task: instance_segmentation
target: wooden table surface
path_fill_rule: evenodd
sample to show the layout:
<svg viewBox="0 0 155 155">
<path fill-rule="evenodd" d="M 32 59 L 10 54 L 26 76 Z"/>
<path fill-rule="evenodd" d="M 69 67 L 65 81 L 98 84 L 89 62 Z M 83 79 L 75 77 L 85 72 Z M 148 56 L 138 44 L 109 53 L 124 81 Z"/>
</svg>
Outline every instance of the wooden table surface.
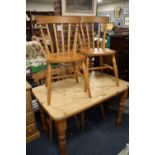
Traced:
<svg viewBox="0 0 155 155">
<path fill-rule="evenodd" d="M 92 98 L 88 98 L 87 93 L 84 92 L 84 86 L 83 82 L 84 82 L 80 77 L 79 80 L 79 84 L 78 82 L 77 84 L 75 79 L 67 79 L 59 81 L 53 83 L 52 94 L 52 99 L 50 107 L 47 103 L 47 90 L 45 86 L 43 85 L 32 89 L 32 91 L 39 103 L 54 121 L 59 121 L 67 118 L 78 113 L 83 111 L 100 103 L 114 96 L 123 92 L 128 89 L 128 82 L 119 79 L 119 83 L 120 85 L 118 88 L 116 85 L 115 78 L 111 76 L 104 74 L 92 72 L 89 76 L 90 86 L 91 88 Z"/>
</svg>

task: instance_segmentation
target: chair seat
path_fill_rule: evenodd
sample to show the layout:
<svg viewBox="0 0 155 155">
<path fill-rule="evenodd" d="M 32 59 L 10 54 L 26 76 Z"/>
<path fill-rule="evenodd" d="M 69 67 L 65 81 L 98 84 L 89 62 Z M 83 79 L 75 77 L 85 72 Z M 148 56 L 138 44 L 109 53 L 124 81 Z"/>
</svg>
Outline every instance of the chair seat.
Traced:
<svg viewBox="0 0 155 155">
<path fill-rule="evenodd" d="M 108 48 L 105 48 L 104 50 L 101 48 L 84 48 L 82 49 L 81 49 L 80 53 L 81 53 L 87 56 L 100 56 L 104 55 L 102 56 L 107 55 L 111 55 L 115 54 L 115 50 L 112 50 Z"/>
<path fill-rule="evenodd" d="M 85 60 L 85 56 L 79 53 L 53 53 L 55 54 L 50 54 L 48 57 L 48 62 L 53 63 L 64 63 L 75 62 L 84 61 Z"/>
</svg>

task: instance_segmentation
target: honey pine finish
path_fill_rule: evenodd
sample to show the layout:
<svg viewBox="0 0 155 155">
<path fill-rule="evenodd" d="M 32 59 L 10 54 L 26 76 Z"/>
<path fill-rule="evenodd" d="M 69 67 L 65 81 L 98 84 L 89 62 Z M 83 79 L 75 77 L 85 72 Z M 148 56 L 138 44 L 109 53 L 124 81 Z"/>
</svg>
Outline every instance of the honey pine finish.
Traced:
<svg viewBox="0 0 155 155">
<path fill-rule="evenodd" d="M 82 17 L 82 21 L 80 24 L 80 32 L 78 36 L 80 44 L 80 53 L 84 54 L 87 58 L 86 63 L 88 71 L 89 70 L 99 70 L 108 69 L 113 70 L 115 77 L 117 86 L 119 86 L 118 76 L 117 63 L 116 65 L 115 52 L 117 52 L 113 50 L 108 48 L 105 48 L 106 42 L 106 34 L 108 30 L 109 27 L 111 27 L 111 25 L 109 22 L 109 17 L 104 16 L 100 17 L 90 17 L 86 16 L 88 17 Z M 99 67 L 91 67 L 89 63 L 91 57 L 99 57 L 100 65 Z M 106 56 L 111 57 L 112 65 L 106 64 L 104 62 L 104 57 L 108 57 Z M 98 28 L 97 35 L 97 41 L 96 44 L 94 40 L 95 36 L 94 25 L 96 25 Z M 103 29 L 103 33 L 101 37 L 101 29 Z M 83 32 L 87 31 L 86 32 L 86 33 Z"/>
<path fill-rule="evenodd" d="M 32 92 L 36 98 L 38 102 L 48 114 L 55 122 L 58 134 L 59 143 L 61 154 L 62 155 L 67 155 L 67 151 L 66 136 L 65 131 L 67 128 L 67 123 L 66 119 L 72 116 L 82 112 L 107 100 L 119 94 L 121 94 L 121 96 L 118 113 L 117 122 L 118 126 L 120 126 L 122 121 L 122 114 L 124 110 L 125 106 L 125 99 L 127 98 L 128 94 L 128 82 L 119 79 L 119 88 L 115 83 L 115 78 L 111 76 L 104 74 L 92 72 L 90 75 L 90 87 L 92 91 L 92 98 L 88 98 L 86 93 L 82 91 L 83 89 L 83 81 L 80 77 L 79 79 L 79 83 L 75 83 L 74 79 L 67 79 L 59 81 L 53 83 L 54 88 L 53 91 L 53 95 L 52 104 L 48 106 L 47 99 L 47 89 L 44 85 L 32 89 Z"/>
<path fill-rule="evenodd" d="M 86 67 L 85 60 L 85 56 L 77 52 L 77 38 L 79 26 L 81 21 L 81 17 L 77 17 L 47 16 L 36 16 L 37 21 L 38 22 L 36 23 L 41 25 L 41 35 L 43 39 L 43 42 L 45 50 L 45 56 L 47 59 L 48 66 L 47 71 L 47 99 L 48 105 L 50 105 L 52 101 L 51 102 L 52 94 L 52 79 L 51 74 L 52 76 L 52 71 L 51 64 L 55 64 L 70 63 L 74 66 L 74 74 L 68 75 L 67 76 L 63 78 L 73 77 L 75 78 L 77 83 L 78 83 L 78 76 L 82 76 L 85 82 L 84 85 L 84 91 L 88 93 L 88 97 L 91 97 L 91 90 L 90 92 L 88 73 Z M 54 37 L 52 38 L 48 27 L 52 27 L 54 31 Z M 77 63 L 80 63 L 83 72 L 81 74 L 77 68 Z M 50 43 L 50 49 L 47 43 L 46 39 L 47 37 Z M 56 49 L 54 49 L 54 43 L 54 39 L 56 44 Z M 45 28 L 45 29 L 42 28 L 46 27 Z"/>
<path fill-rule="evenodd" d="M 42 111 L 44 114 L 44 109 L 43 111 L 42 106 L 40 106 L 40 112 L 41 120 L 43 127 L 45 130 L 45 131 L 49 130 L 50 141 L 52 144 L 53 137 L 53 133 L 52 129 L 53 129 L 52 121 L 51 117 L 47 116 L 47 120 L 45 123 L 45 115 L 42 114 Z M 38 86 L 43 85 L 47 82 L 46 81 L 47 70 L 43 70 L 45 71 L 36 72 L 38 73 L 33 74 L 33 78 L 36 83 Z M 64 71 L 60 68 L 55 68 L 57 69 L 53 69 L 52 76 L 60 74 L 60 76 L 63 72 Z M 75 122 L 78 128 L 80 128 L 80 127 L 77 116 L 76 115 L 74 116 Z M 46 124 L 48 125 L 48 129 L 46 128 Z"/>
<path fill-rule="evenodd" d="M 38 130 L 36 126 L 36 123 L 33 110 L 32 108 L 31 97 L 31 91 L 30 93 L 31 86 L 27 81 L 26 83 L 26 142 L 29 142 L 36 139 L 40 137 L 39 131 Z"/>
</svg>

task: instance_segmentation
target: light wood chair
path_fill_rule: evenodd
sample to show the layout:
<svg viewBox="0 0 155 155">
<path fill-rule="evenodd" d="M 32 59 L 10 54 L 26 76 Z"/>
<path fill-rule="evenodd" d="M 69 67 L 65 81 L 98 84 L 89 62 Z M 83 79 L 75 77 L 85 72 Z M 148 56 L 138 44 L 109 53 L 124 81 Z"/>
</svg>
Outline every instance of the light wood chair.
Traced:
<svg viewBox="0 0 155 155">
<path fill-rule="evenodd" d="M 45 70 L 43 71 L 41 71 L 33 74 L 32 77 L 37 85 L 37 86 L 44 85 L 46 83 L 46 79 L 47 71 Z M 46 113 L 46 118 L 44 118 L 47 120 L 45 120 L 48 125 L 48 129 L 46 129 L 44 127 L 44 123 L 43 125 L 44 120 L 42 120 L 43 119 L 41 115 L 42 115 L 41 112 L 43 110 L 41 106 L 40 109 L 40 115 L 41 117 L 43 127 L 47 132 L 47 130 L 49 130 L 50 139 L 51 143 L 53 138 L 52 129 L 52 120 Z"/>
<path fill-rule="evenodd" d="M 114 71 L 114 73 L 116 81 L 117 86 L 119 86 L 118 73 L 116 61 L 115 56 L 115 51 L 111 49 L 105 47 L 106 45 L 106 33 L 109 27 L 111 27 L 109 21 L 109 17 L 101 16 L 103 17 L 94 17 L 86 16 L 88 17 L 83 17 L 80 26 L 80 33 L 78 33 L 78 39 L 80 43 L 80 53 L 81 53 L 87 57 L 86 63 L 88 70 L 99 70 L 103 71 L 103 69 L 109 69 Z M 99 67 L 92 67 L 89 62 L 91 57 L 99 57 L 100 65 Z M 108 64 L 104 64 L 103 61 L 103 57 L 108 57 L 110 56 L 112 61 L 112 66 Z M 97 29 L 98 29 L 97 34 L 94 29 L 94 24 Z M 101 36 L 101 28 L 103 31 L 103 36 Z M 95 40 L 96 38 L 96 42 L 95 44 Z M 87 33 L 84 33 L 85 32 Z"/>
<path fill-rule="evenodd" d="M 45 55 L 47 59 L 48 66 L 47 81 L 47 101 L 49 106 L 51 102 L 52 90 L 51 91 L 52 86 L 52 76 L 51 78 L 52 71 L 51 64 L 70 63 L 72 63 L 75 69 L 74 68 L 75 71 L 73 75 L 67 75 L 63 78 L 74 77 L 75 77 L 77 83 L 78 81 L 78 75 L 80 75 L 84 77 L 85 87 L 85 91 L 87 91 L 89 97 L 91 97 L 91 91 L 90 91 L 88 75 L 85 63 L 85 56 L 79 53 L 77 53 L 77 39 L 78 31 L 81 19 L 81 17 L 77 17 L 47 16 L 36 16 L 37 24 L 41 25 L 40 31 L 41 29 L 41 35 L 43 39 L 43 43 L 45 48 Z M 81 61 L 83 73 L 82 74 L 77 70 L 76 63 Z M 50 29 L 48 28 L 53 28 L 54 34 L 52 38 L 51 36 Z M 55 41 L 56 48 L 54 48 L 54 43 Z M 49 45 L 47 43 L 48 41 Z"/>
<path fill-rule="evenodd" d="M 33 75 L 32 77 L 37 85 L 38 86 L 46 84 L 47 70 L 45 70 L 38 72 L 33 74 Z M 48 125 L 49 134 L 50 138 L 50 142 L 52 143 L 53 137 L 53 129 L 52 120 L 46 113 L 46 117 L 45 119 L 47 120 L 45 120 Z M 61 67 L 53 69 L 52 76 L 55 76 L 63 74 L 64 72 L 63 70 L 65 69 L 63 68 L 64 69 L 60 68 Z M 74 115 L 74 119 L 76 124 L 79 129 L 80 129 L 80 125 L 78 119 L 76 115 Z M 40 107 L 40 110 L 42 110 L 42 107 Z M 41 119 L 44 119 L 42 118 L 41 116 Z M 42 122 L 43 124 L 44 120 Z M 45 130 L 47 130 L 46 128 Z"/>
<path fill-rule="evenodd" d="M 89 73 L 90 70 L 99 70 L 103 71 L 103 69 L 110 69 L 114 71 L 114 73 L 116 81 L 117 86 L 119 86 L 118 75 L 117 66 L 115 58 L 115 51 L 108 48 L 105 48 L 106 42 L 106 33 L 111 27 L 111 23 L 109 23 L 109 18 L 107 17 L 90 17 L 86 16 L 88 17 L 82 17 L 82 20 L 80 24 L 80 31 L 78 34 L 78 40 L 80 44 L 80 53 L 81 53 L 87 57 L 86 62 L 87 68 Z M 99 62 L 100 66 L 98 67 L 92 67 L 92 65 L 90 62 L 92 57 L 99 57 Z M 111 57 L 112 62 L 112 66 L 108 64 L 103 63 L 103 57 L 107 57 L 106 56 Z M 84 128 L 85 112 L 81 113 L 81 126 L 83 130 Z M 102 113 L 102 117 L 105 119 L 105 113 L 104 109 L 103 104 L 100 104 L 100 108 Z M 98 28 L 97 32 L 95 32 L 95 26 Z M 103 32 L 100 31 L 102 30 Z M 102 32 L 102 37 L 101 35 Z"/>
</svg>

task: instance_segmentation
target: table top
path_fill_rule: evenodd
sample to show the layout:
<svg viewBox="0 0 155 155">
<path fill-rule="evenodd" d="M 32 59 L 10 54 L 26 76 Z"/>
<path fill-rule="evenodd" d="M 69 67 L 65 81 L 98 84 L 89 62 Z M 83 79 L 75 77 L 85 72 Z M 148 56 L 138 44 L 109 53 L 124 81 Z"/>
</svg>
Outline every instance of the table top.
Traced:
<svg viewBox="0 0 155 155">
<path fill-rule="evenodd" d="M 32 91 L 39 103 L 49 115 L 53 120 L 58 121 L 67 118 L 85 110 L 98 104 L 128 89 L 128 82 L 119 79 L 119 82 L 120 86 L 118 87 L 116 86 L 116 82 L 114 77 L 110 76 L 110 75 L 92 72 L 89 76 L 90 88 L 91 88 L 92 98 L 89 98 L 86 92 L 84 92 L 84 81 L 79 76 L 79 84 L 78 82 L 77 84 L 75 79 L 67 79 L 59 81 L 53 83 L 51 105 L 47 105 L 47 89 L 44 85 L 33 88 Z"/>
</svg>

